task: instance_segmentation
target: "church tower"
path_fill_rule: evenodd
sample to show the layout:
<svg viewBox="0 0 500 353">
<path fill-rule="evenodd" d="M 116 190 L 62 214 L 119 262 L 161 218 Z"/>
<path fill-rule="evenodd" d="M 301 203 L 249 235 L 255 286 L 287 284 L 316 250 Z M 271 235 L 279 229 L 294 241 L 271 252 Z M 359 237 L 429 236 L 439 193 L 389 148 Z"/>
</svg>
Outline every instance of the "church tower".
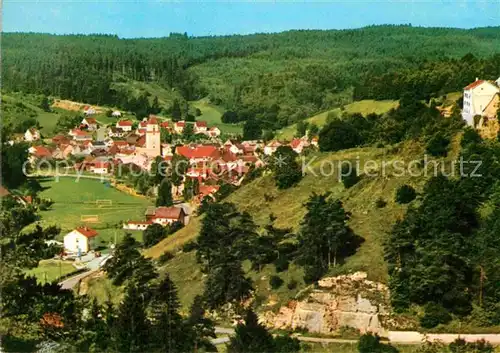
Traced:
<svg viewBox="0 0 500 353">
<path fill-rule="evenodd" d="M 147 121 L 146 132 L 146 141 L 145 146 L 148 151 L 148 155 L 155 156 L 161 155 L 161 141 L 160 130 L 158 122 L 156 118 L 152 117 Z"/>
</svg>

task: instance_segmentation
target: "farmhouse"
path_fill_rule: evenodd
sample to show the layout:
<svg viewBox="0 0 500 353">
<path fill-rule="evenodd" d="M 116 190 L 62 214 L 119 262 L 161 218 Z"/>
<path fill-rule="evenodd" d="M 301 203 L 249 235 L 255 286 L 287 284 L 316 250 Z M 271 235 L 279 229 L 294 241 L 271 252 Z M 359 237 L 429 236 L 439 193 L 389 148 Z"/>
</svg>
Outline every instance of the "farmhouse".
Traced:
<svg viewBox="0 0 500 353">
<path fill-rule="evenodd" d="M 31 129 L 27 129 L 24 135 L 24 138 L 25 140 L 30 142 L 40 140 L 41 136 L 40 137 L 40 132 L 35 128 L 29 128 Z"/>
<path fill-rule="evenodd" d="M 121 120 L 116 123 L 116 128 L 119 129 L 120 129 L 125 132 L 129 132 L 132 131 L 133 124 L 131 121 L 127 120 Z"/>
<path fill-rule="evenodd" d="M 85 127 L 90 131 L 93 131 L 97 129 L 99 127 L 95 118 L 91 118 L 87 117 L 82 120 L 81 125 Z"/>
<path fill-rule="evenodd" d="M 64 236 L 64 247 L 66 251 L 79 254 L 84 254 L 90 251 L 92 243 L 92 239 L 98 235 L 97 231 L 94 230 L 86 226 L 82 227 L 79 227 Z"/>
<path fill-rule="evenodd" d="M 151 221 L 129 221 L 123 224 L 123 229 L 132 230 L 146 230 L 149 225 L 153 224 L 153 222 Z"/>
<path fill-rule="evenodd" d="M 178 134 L 182 134 L 184 130 L 185 124 L 186 124 L 185 121 L 179 121 L 174 124 L 174 132 Z"/>
<path fill-rule="evenodd" d="M 485 80 L 475 79 L 477 80 L 464 88 L 462 116 L 469 126 L 474 126 L 480 122 L 474 120 L 474 116 L 484 116 L 484 111 L 496 95 L 496 94 L 500 92 L 500 88 L 495 84 Z"/>
<path fill-rule="evenodd" d="M 188 146 L 178 146 L 176 149 L 176 153 L 181 155 L 185 157 L 189 160 L 191 164 L 195 164 L 204 162 L 208 162 L 216 159 L 219 157 L 219 153 L 218 149 L 214 146 L 210 145 L 202 145 L 194 146 L 190 145 Z"/>
<path fill-rule="evenodd" d="M 148 207 L 145 214 L 146 220 L 163 225 L 171 224 L 175 222 L 181 222 L 184 226 L 186 219 L 186 214 L 182 207 L 178 207 L 173 206 L 171 207 L 159 207 L 155 208 L 153 207 Z"/>
<path fill-rule="evenodd" d="M 196 121 L 194 125 L 194 133 L 197 134 L 205 134 L 207 131 L 207 125 L 206 121 Z"/>
</svg>

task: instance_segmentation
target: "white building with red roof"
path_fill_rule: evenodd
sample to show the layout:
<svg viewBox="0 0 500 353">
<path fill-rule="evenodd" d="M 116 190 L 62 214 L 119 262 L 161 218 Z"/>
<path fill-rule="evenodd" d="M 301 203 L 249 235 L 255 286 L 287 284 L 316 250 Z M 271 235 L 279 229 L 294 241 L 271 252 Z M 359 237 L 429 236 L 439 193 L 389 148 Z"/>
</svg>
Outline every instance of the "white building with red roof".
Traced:
<svg viewBox="0 0 500 353">
<path fill-rule="evenodd" d="M 189 160 L 191 164 L 195 164 L 199 163 L 208 162 L 215 160 L 219 158 L 220 154 L 218 150 L 215 146 L 209 145 L 199 145 L 195 146 L 191 145 L 186 146 L 178 146 L 176 149 L 176 153 L 185 157 Z"/>
<path fill-rule="evenodd" d="M 462 116 L 469 126 L 475 126 L 474 118 L 476 115 L 483 116 L 485 110 L 497 93 L 500 93 L 500 88 L 495 84 L 485 80 L 475 79 L 477 80 L 464 88 Z"/>
<path fill-rule="evenodd" d="M 148 207 L 145 214 L 146 220 L 163 225 L 171 224 L 175 222 L 179 222 L 186 225 L 186 214 L 183 208 L 179 207 L 172 206 L 170 207 Z"/>
<path fill-rule="evenodd" d="M 221 134 L 221 130 L 217 127 L 211 127 L 206 133 L 207 136 L 214 138 L 219 137 Z"/>
<path fill-rule="evenodd" d="M 265 155 L 271 155 L 275 153 L 278 147 L 280 147 L 282 144 L 278 141 L 272 140 L 274 141 L 269 142 L 264 148 L 264 151 L 263 151 Z"/>
<path fill-rule="evenodd" d="M 146 129 L 145 134 L 139 138 L 136 144 L 137 153 L 143 154 L 149 157 L 153 158 L 157 156 L 161 156 L 161 136 L 160 127 L 158 121 L 156 117 L 152 117 L 145 121 L 144 121 Z"/>
<path fill-rule="evenodd" d="M 194 123 L 194 127 L 193 130 L 195 134 L 206 134 L 206 133 L 208 129 L 207 122 L 205 121 L 197 121 Z"/>
<path fill-rule="evenodd" d="M 28 129 L 27 129 L 24 135 L 24 140 L 30 142 L 40 140 L 41 136 L 39 131 L 35 128 L 30 128 Z"/>
<path fill-rule="evenodd" d="M 64 249 L 68 252 L 79 254 L 84 254 L 90 251 L 92 247 L 92 242 L 91 240 L 97 236 L 98 232 L 86 226 L 82 226 L 84 227 L 79 227 L 64 236 Z"/>
<path fill-rule="evenodd" d="M 132 121 L 128 120 L 121 120 L 116 123 L 116 128 L 120 129 L 125 132 L 129 132 L 132 131 L 133 124 Z"/>
<path fill-rule="evenodd" d="M 175 122 L 174 127 L 174 132 L 178 134 L 182 134 L 184 130 L 186 123 L 185 121 L 177 121 L 179 122 Z"/>
<path fill-rule="evenodd" d="M 86 126 L 89 131 L 92 131 L 97 130 L 98 126 L 97 120 L 94 118 L 87 117 L 83 119 L 81 123 L 82 126 Z"/>
</svg>

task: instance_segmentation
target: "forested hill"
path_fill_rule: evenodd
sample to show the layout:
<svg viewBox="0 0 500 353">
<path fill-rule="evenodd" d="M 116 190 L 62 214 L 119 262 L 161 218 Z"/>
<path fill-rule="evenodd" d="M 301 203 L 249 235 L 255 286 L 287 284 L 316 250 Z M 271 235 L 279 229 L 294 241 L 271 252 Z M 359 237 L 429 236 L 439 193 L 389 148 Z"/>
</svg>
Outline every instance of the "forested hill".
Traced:
<svg viewBox="0 0 500 353">
<path fill-rule="evenodd" d="M 303 31 L 290 31 L 281 33 L 208 37 L 191 37 L 175 33 L 166 38 L 142 39 L 124 39 L 108 35 L 57 35 L 26 33 L 7 33 L 3 35 L 3 61 L 2 72 L 4 89 L 51 95 L 90 103 L 126 106 L 128 97 L 114 89 L 113 82 L 130 80 L 154 82 L 179 91 L 187 101 L 209 95 L 214 102 L 242 112 L 241 121 L 255 117 L 263 122 L 265 128 L 275 128 L 301 119 L 316 111 L 344 104 L 354 98 L 396 99 L 401 91 L 413 91 L 424 98 L 458 89 L 476 77 L 497 78 L 500 68 L 500 27 L 482 28 L 469 30 L 437 28 L 417 28 L 409 26 L 375 26 L 355 30 Z"/>
</svg>

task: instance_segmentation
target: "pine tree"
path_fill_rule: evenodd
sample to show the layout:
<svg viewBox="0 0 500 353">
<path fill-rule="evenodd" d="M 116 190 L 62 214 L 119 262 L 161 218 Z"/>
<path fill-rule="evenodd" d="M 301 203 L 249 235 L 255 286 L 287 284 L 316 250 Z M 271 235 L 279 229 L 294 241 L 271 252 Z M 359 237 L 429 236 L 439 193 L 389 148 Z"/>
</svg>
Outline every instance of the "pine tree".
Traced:
<svg viewBox="0 0 500 353">
<path fill-rule="evenodd" d="M 196 296 L 190 309 L 190 314 L 187 320 L 186 324 L 192 334 L 191 341 L 193 345 L 193 351 L 196 352 L 199 350 L 216 352 L 217 351 L 216 347 L 212 344 L 210 339 L 216 338 L 214 322 L 211 320 L 205 317 L 205 310 L 203 307 L 203 301 L 201 296 Z"/>
<path fill-rule="evenodd" d="M 305 268 L 305 277 L 306 281 L 314 281 L 318 279 L 332 266 L 336 266 L 338 257 L 344 257 L 356 244 L 357 239 L 353 232 L 348 226 L 349 214 L 345 212 L 341 200 L 329 199 L 329 193 L 319 195 L 313 193 L 306 204 L 307 212 L 302 222 L 299 237 L 299 257 Z"/>
<path fill-rule="evenodd" d="M 279 189 L 285 189 L 293 186 L 299 182 L 302 178 L 302 172 L 300 164 L 296 160 L 298 156 L 296 152 L 294 152 L 290 146 L 279 146 L 271 158 L 270 167 L 274 174 L 274 178 L 276 185 Z"/>
<path fill-rule="evenodd" d="M 150 327 L 146 313 L 146 308 L 147 304 L 143 294 L 132 281 L 127 287 L 124 300 L 119 306 L 116 319 L 114 321 L 114 341 L 117 352 L 141 352 L 148 351 L 150 337 Z"/>
<path fill-rule="evenodd" d="M 182 115 L 181 110 L 180 104 L 178 100 L 179 99 L 174 99 L 171 111 L 172 121 L 176 122 L 181 120 Z"/>
<path fill-rule="evenodd" d="M 172 187 L 171 183 L 168 179 L 164 179 L 161 183 L 158 190 L 158 195 L 156 201 L 156 205 L 157 207 L 162 206 L 173 206 Z"/>
<path fill-rule="evenodd" d="M 50 112 L 51 110 L 51 109 L 48 97 L 47 96 L 43 96 L 42 100 L 40 104 L 40 108 L 44 111 L 46 112 Z"/>
<path fill-rule="evenodd" d="M 182 352 L 187 351 L 189 332 L 184 326 L 181 315 L 179 314 L 180 304 L 177 293 L 176 287 L 167 274 L 154 289 L 154 293 L 151 299 L 150 308 L 153 325 L 153 330 L 152 339 L 154 340 L 153 344 L 155 348 L 163 352 Z"/>
<path fill-rule="evenodd" d="M 227 353 L 267 352 L 274 352 L 274 341 L 272 336 L 263 325 L 259 324 L 257 316 L 253 311 L 248 310 L 243 323 L 238 325 L 235 330 L 235 335 L 230 338 L 230 342 L 227 348 Z"/>
</svg>

